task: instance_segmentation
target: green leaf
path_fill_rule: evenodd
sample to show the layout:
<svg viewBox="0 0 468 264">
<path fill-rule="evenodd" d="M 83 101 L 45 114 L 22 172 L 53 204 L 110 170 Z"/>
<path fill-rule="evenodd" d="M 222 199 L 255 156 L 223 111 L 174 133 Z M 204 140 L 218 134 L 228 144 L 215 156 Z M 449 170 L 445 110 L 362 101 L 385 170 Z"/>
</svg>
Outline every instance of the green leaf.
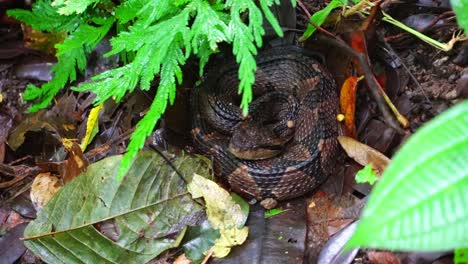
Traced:
<svg viewBox="0 0 468 264">
<path fill-rule="evenodd" d="M 191 181 L 188 186 L 188 189 L 194 199 L 203 197 L 206 205 L 206 213 L 211 226 L 220 231 L 220 237 L 212 248 L 213 256 L 220 258 L 225 257 L 230 251 L 231 247 L 242 244 L 247 239 L 248 233 L 248 228 L 243 226 L 248 216 L 232 198 L 229 193 L 214 182 L 195 173 Z"/>
<path fill-rule="evenodd" d="M 468 35 L 468 0 L 451 0 L 450 2 L 453 9 L 456 15 L 458 24 L 459 24 L 462 29 L 464 29 L 465 34 Z"/>
<path fill-rule="evenodd" d="M 115 12 L 116 16 L 120 23 L 124 24 L 128 22 L 133 19 L 137 18 L 140 24 L 144 25 L 146 27 L 166 16 L 173 15 L 179 10 L 174 4 L 174 1 L 161 0 L 159 1 L 135 0 L 129 0 L 124 2 L 116 8 Z"/>
<path fill-rule="evenodd" d="M 32 11 L 30 11 L 19 9 L 8 10 L 7 14 L 31 26 L 33 29 L 41 31 L 63 31 L 70 32 L 76 29 L 80 22 L 80 17 L 76 15 L 69 16 L 61 15 L 57 12 L 59 8 L 52 6 L 52 5 L 50 0 L 40 0 L 35 2 L 32 6 Z"/>
<path fill-rule="evenodd" d="M 185 255 L 194 262 L 198 263 L 205 258 L 204 253 L 211 248 L 214 244 L 216 240 L 220 238 L 220 234 L 219 230 L 213 229 L 208 221 L 204 221 L 200 226 L 193 227 L 189 227 L 187 233 L 184 238 L 183 247 Z"/>
<path fill-rule="evenodd" d="M 436 251 L 468 247 L 468 209 L 466 205 L 468 200 L 468 101 L 465 100 L 432 120 L 416 132 L 395 156 L 392 162 L 373 191 L 354 235 L 347 245 L 348 248 L 358 246 L 396 250 Z"/>
<path fill-rule="evenodd" d="M 347 0 L 332 0 L 326 7 L 319 11 L 313 14 L 310 20 L 312 22 L 318 26 L 321 26 L 333 9 L 340 7 L 341 7 L 347 4 Z M 301 42 L 306 40 L 316 31 L 316 27 L 314 25 L 310 24 L 309 24 L 306 29 L 306 30 L 299 40 Z"/>
<path fill-rule="evenodd" d="M 276 215 L 278 215 L 285 212 L 287 210 L 285 210 L 278 208 L 274 208 L 272 209 L 266 210 L 264 214 L 264 218 L 270 218 Z"/>
<path fill-rule="evenodd" d="M 91 52 L 94 48 L 108 32 L 113 24 L 114 20 L 111 18 L 107 18 L 101 26 L 97 27 L 86 24 L 82 24 L 72 33 L 65 40 L 62 44 L 57 44 L 56 46 L 58 50 L 57 54 L 58 60 L 57 64 L 51 70 L 54 75 L 53 79 L 49 82 L 42 85 L 39 93 L 38 88 L 31 85 L 27 87 L 25 99 L 40 99 L 40 101 L 31 106 L 28 111 L 35 112 L 48 106 L 58 92 L 69 82 L 75 81 L 77 77 L 77 67 L 80 72 L 83 72 L 86 67 L 87 62 L 86 55 Z"/>
<path fill-rule="evenodd" d="M 370 185 L 374 185 L 374 184 L 378 179 L 378 177 L 376 173 L 375 173 L 371 164 L 368 164 L 362 169 L 358 171 L 355 177 L 356 182 L 359 183 L 369 183 Z"/>
<path fill-rule="evenodd" d="M 455 249 L 454 256 L 454 263 L 457 264 L 464 264 L 468 263 L 468 248 L 463 248 L 465 249 Z"/>
<path fill-rule="evenodd" d="M 99 0 L 82 0 L 78 1 L 60 0 L 53 0 L 52 5 L 58 7 L 58 13 L 62 15 L 70 15 L 74 13 L 79 14 L 84 12 L 88 6 L 89 6 L 97 2 L 99 2 Z"/>
<path fill-rule="evenodd" d="M 280 26 L 276 18 L 272 12 L 271 11 L 269 7 L 274 4 L 278 5 L 280 4 L 279 0 L 260 0 L 260 5 L 262 10 L 265 15 L 265 17 L 272 26 L 275 31 L 279 37 L 283 37 L 284 35 Z"/>
<path fill-rule="evenodd" d="M 201 212 L 202 208 L 192 200 L 186 189 L 185 183 L 166 161 L 154 152 L 141 152 L 135 160 L 128 173 L 120 182 L 115 180 L 122 156 L 110 157 L 90 165 L 85 172 L 63 187 L 59 191 L 39 213 L 37 219 L 30 223 L 25 232 L 25 245 L 46 262 L 51 263 L 145 263 L 167 249 L 178 246 L 187 224 L 192 224 L 194 217 Z M 174 166 L 186 177 L 191 176 L 194 171 L 204 174 L 208 174 L 208 168 L 198 159 L 185 156 L 174 161 Z M 97 229 L 103 221 L 112 226 L 112 230 L 117 230 L 111 240 Z"/>
</svg>

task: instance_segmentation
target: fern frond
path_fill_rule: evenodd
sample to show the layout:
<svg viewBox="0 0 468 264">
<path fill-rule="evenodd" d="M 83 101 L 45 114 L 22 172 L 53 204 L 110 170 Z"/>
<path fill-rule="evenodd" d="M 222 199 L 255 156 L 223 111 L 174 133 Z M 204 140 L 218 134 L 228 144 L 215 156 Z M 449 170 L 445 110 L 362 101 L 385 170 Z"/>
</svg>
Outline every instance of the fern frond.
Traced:
<svg viewBox="0 0 468 264">
<path fill-rule="evenodd" d="M 217 10 L 217 8 L 202 0 L 196 0 L 191 3 L 191 7 L 196 11 L 196 17 L 192 25 L 191 29 L 193 36 L 191 42 L 191 46 L 193 49 L 193 53 L 197 55 L 200 59 L 200 75 L 202 75 L 204 67 L 211 55 L 217 51 L 218 43 L 228 41 L 229 37 L 228 32 L 228 27 L 223 13 Z M 222 6 L 217 7 L 222 9 Z"/>
<path fill-rule="evenodd" d="M 283 33 L 281 27 L 273 13 L 271 11 L 269 7 L 273 5 L 274 4 L 279 5 L 281 1 L 277 0 L 260 0 L 260 5 L 262 10 L 265 15 L 265 17 L 272 26 L 278 36 L 283 37 Z"/>
<path fill-rule="evenodd" d="M 99 2 L 99 0 L 82 0 L 78 1 L 62 0 L 53 0 L 52 5 L 58 8 L 58 13 L 62 15 L 70 15 L 74 13 L 79 14 L 84 12 L 88 6 L 89 6 L 95 3 Z"/>
<path fill-rule="evenodd" d="M 156 124 L 166 109 L 168 101 L 173 101 L 174 99 L 176 87 L 176 78 L 179 84 L 182 82 L 182 72 L 180 65 L 186 63 L 180 59 L 184 57 L 182 51 L 182 46 L 181 42 L 176 42 L 177 47 L 169 50 L 164 59 L 165 63 L 162 65 L 161 72 L 161 78 L 156 95 L 151 105 L 149 110 L 145 115 L 138 123 L 135 130 L 131 136 L 130 143 L 127 148 L 127 152 L 124 156 L 119 170 L 118 179 L 122 178 L 128 170 L 131 164 L 133 159 L 141 148 L 144 146 L 145 140 L 153 131 Z"/>
<path fill-rule="evenodd" d="M 159 0 L 155 1 L 141 0 L 129 0 L 122 3 L 115 11 L 116 16 L 120 23 L 126 23 L 134 19 L 138 19 L 140 24 L 141 23 L 146 27 L 157 21 L 162 18 L 171 15 L 176 14 L 179 9 L 175 6 L 174 1 L 163 1 Z"/>
<path fill-rule="evenodd" d="M 123 32 L 117 37 L 110 40 L 113 48 L 107 55 L 116 54 L 124 50 L 136 51 L 136 55 L 133 61 L 125 66 L 109 70 L 96 76 L 93 78 L 96 82 L 85 84 L 73 89 L 78 91 L 91 90 L 97 95 L 96 103 L 102 103 L 112 96 L 118 103 L 127 92 L 132 92 L 140 82 L 140 89 L 149 89 L 150 85 L 156 74 L 160 73 L 161 68 L 167 63 L 166 58 L 170 52 L 178 46 L 180 41 L 187 43 L 190 36 L 190 32 L 187 26 L 189 18 L 189 11 L 185 10 L 169 20 L 162 22 L 148 28 L 134 27 L 128 32 Z M 182 53 L 182 57 L 177 58 L 182 62 L 186 62 Z M 145 38 L 141 36 L 154 36 Z"/>
<path fill-rule="evenodd" d="M 81 17 L 77 15 L 73 15 L 69 16 L 61 15 L 57 12 L 57 8 L 53 6 L 50 0 L 40 0 L 35 2 L 32 6 L 32 11 L 20 9 L 7 10 L 7 15 L 13 17 L 26 24 L 30 25 L 33 29 L 41 31 L 60 31 L 71 32 L 75 30 L 80 23 Z"/>
<path fill-rule="evenodd" d="M 114 21 L 111 17 L 103 20 L 103 24 L 98 27 L 91 26 L 87 24 L 81 24 L 74 32 L 70 34 L 64 42 L 56 45 L 58 51 L 56 55 L 58 59 L 57 64 L 52 68 L 53 78 L 50 82 L 43 84 L 40 89 L 32 85 L 28 86 L 24 94 L 24 100 L 34 100 L 40 98 L 40 102 L 30 107 L 29 111 L 34 112 L 48 106 L 55 96 L 67 83 L 76 80 L 77 72 L 77 67 L 80 72 L 83 72 L 86 67 L 86 55 L 94 49 L 94 48 L 107 33 L 112 25 Z"/>
</svg>

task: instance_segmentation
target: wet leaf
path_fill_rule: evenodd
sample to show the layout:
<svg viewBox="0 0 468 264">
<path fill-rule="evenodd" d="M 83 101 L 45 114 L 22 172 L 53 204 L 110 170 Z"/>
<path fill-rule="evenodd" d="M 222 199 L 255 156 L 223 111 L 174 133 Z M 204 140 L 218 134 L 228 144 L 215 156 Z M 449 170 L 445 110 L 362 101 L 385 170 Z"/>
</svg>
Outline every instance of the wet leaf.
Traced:
<svg viewBox="0 0 468 264">
<path fill-rule="evenodd" d="M 200 226 L 193 227 L 189 227 L 186 235 L 183 240 L 187 241 L 183 244 L 183 248 L 186 256 L 194 262 L 196 263 L 200 261 L 205 257 L 204 253 L 209 250 L 220 237 L 220 231 L 212 228 L 208 221 L 204 221 Z"/>
<path fill-rule="evenodd" d="M 199 175 L 195 174 L 193 177 L 192 182 L 188 185 L 188 189 L 193 198 L 198 198 L 203 197 L 206 204 L 206 210 L 209 222 L 213 228 L 219 230 L 221 235 L 212 248 L 213 256 L 220 258 L 227 256 L 229 254 L 231 247 L 242 244 L 247 238 L 248 232 L 248 228 L 243 226 L 247 219 L 248 215 L 243 212 L 240 205 L 234 202 L 234 201 L 229 193 L 214 182 Z"/>
<path fill-rule="evenodd" d="M 23 243 L 20 239 L 26 226 L 26 223 L 24 223 L 16 226 L 0 237 L 0 263 L 14 263 L 25 253 L 26 249 Z"/>
<path fill-rule="evenodd" d="M 243 245 L 233 248 L 231 253 L 225 259 L 212 259 L 213 264 L 231 264 L 246 263 L 251 264 L 292 263 L 302 263 L 304 258 L 306 234 L 307 232 L 307 221 L 305 212 L 306 205 L 304 197 L 279 204 L 280 208 L 285 209 L 284 213 L 271 218 L 266 219 L 264 216 L 265 209 L 258 204 L 252 206 L 250 214 L 248 218 L 247 225 L 249 229 L 249 235 L 247 240 Z"/>
<path fill-rule="evenodd" d="M 357 86 L 359 78 L 355 76 L 349 76 L 345 81 L 341 89 L 340 96 L 340 101 L 341 113 L 344 114 L 345 130 L 345 134 L 350 137 L 356 138 L 355 114 L 356 100 L 356 96 Z"/>
<path fill-rule="evenodd" d="M 45 261 L 51 263 L 145 263 L 167 249 L 178 245 L 187 225 L 195 223 L 202 208 L 192 200 L 186 189 L 185 181 L 157 154 L 145 151 L 137 156 L 129 171 L 120 182 L 115 180 L 121 160 L 121 156 L 113 156 L 102 160 L 89 166 L 86 171 L 63 187 L 38 214 L 38 218 L 29 225 L 25 232 L 26 246 Z M 183 175 L 190 175 L 194 172 L 208 174 L 208 167 L 198 159 L 186 156 L 177 158 L 173 163 Z M 104 220 L 113 222 L 118 236 L 116 240 L 111 240 L 100 232 L 95 226 Z"/>
<path fill-rule="evenodd" d="M 367 165 L 357 173 L 355 178 L 357 183 L 368 183 L 371 185 L 372 185 L 378 180 L 378 176 L 377 175 L 373 170 L 372 165 L 369 164 Z"/>
<path fill-rule="evenodd" d="M 351 237 L 354 232 L 358 222 L 355 222 L 342 229 L 327 241 L 327 243 L 323 247 L 318 257 L 317 263 L 324 264 L 347 264 L 352 263 L 355 257 L 358 252 L 358 248 L 351 251 L 345 252 L 344 247 L 346 243 Z"/>
<path fill-rule="evenodd" d="M 397 153 L 375 188 L 363 213 L 357 229 L 347 247 L 365 246 L 371 248 L 381 248 L 393 250 L 414 250 L 427 251 L 446 250 L 468 247 L 468 208 L 466 204 L 468 196 L 468 101 L 465 100 L 433 119 L 415 133 Z"/>
<path fill-rule="evenodd" d="M 372 164 L 374 168 L 379 175 L 383 172 L 390 162 L 390 160 L 383 154 L 367 145 L 360 142 L 352 138 L 343 136 L 339 136 L 338 141 L 349 157 L 353 158 L 356 162 L 363 166 L 370 164 Z"/>
</svg>

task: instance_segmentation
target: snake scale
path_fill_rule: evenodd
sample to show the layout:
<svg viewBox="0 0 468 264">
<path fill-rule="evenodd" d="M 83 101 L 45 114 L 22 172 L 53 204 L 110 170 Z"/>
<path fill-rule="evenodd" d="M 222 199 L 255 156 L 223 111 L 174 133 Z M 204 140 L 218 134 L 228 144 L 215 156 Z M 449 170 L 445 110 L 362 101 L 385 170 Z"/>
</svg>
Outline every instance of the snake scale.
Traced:
<svg viewBox="0 0 468 264">
<path fill-rule="evenodd" d="M 300 196 L 310 191 L 326 180 L 333 171 L 339 149 L 336 137 L 340 134 L 340 128 L 336 119 L 339 109 L 336 85 L 331 76 L 317 60 L 307 51 L 294 46 L 282 46 L 261 51 L 256 57 L 257 67 L 253 88 L 254 98 L 252 105 L 255 105 L 255 100 L 265 94 L 273 92 L 287 93 L 295 97 L 298 103 L 294 114 L 283 114 L 281 109 L 277 117 L 283 118 L 295 118 L 287 121 L 288 126 L 294 133 L 279 155 L 261 160 L 245 160 L 237 158 L 227 149 L 233 133 L 238 129 L 238 124 L 244 120 L 239 109 L 239 98 L 237 91 L 239 83 L 238 76 L 238 66 L 234 59 L 219 59 L 208 66 L 200 86 L 193 89 L 191 97 L 192 134 L 196 148 L 212 158 L 215 175 L 223 179 L 235 191 L 244 196 L 262 201 L 270 198 L 274 201 L 288 199 Z M 266 106 L 255 107 L 256 111 L 271 112 L 273 108 Z M 273 99 L 269 104 L 275 104 Z"/>
</svg>

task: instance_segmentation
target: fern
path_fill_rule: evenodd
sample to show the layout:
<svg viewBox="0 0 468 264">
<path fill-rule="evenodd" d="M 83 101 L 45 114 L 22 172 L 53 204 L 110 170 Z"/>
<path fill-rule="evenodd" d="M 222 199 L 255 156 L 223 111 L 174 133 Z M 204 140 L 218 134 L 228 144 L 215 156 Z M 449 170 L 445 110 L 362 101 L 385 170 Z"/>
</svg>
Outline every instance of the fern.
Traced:
<svg viewBox="0 0 468 264">
<path fill-rule="evenodd" d="M 22 10 L 23 9 L 8 10 L 7 14 L 31 26 L 33 29 L 41 31 L 60 31 L 71 32 L 76 29 L 80 22 L 81 17 L 77 15 L 72 15 L 68 16 L 57 14 L 57 8 L 53 6 L 50 0 L 44 0 L 38 1 L 34 4 L 33 3 L 32 11 Z"/>
<path fill-rule="evenodd" d="M 94 3 L 99 2 L 99 0 L 81 0 L 77 1 L 61 0 L 54 0 L 52 4 L 58 8 L 57 13 L 64 15 L 69 15 L 75 13 L 80 14 L 78 13 L 83 13 L 86 9 L 86 8 Z"/>
<path fill-rule="evenodd" d="M 107 13 L 107 19 L 102 19 L 92 6 L 109 4 L 108 0 L 67 1 L 63 0 L 37 0 L 32 12 L 21 10 L 10 11 L 9 14 L 41 30 L 70 32 L 63 44 L 57 45 L 59 63 L 53 68 L 54 76 L 52 81 L 43 85 L 40 89 L 30 85 L 25 93 L 25 100 L 41 100 L 29 109 L 34 111 L 47 106 L 62 87 L 76 79 L 77 71 L 84 71 L 87 56 L 117 20 L 118 35 L 111 39 L 112 50 L 104 56 L 120 54 L 129 59 L 125 65 L 102 73 L 92 78 L 91 82 L 72 89 L 79 91 L 90 90 L 97 95 L 95 103 L 99 104 L 111 98 L 119 102 L 128 92 L 132 92 L 138 86 L 144 90 L 148 90 L 155 76 L 159 76 L 159 83 L 155 97 L 149 110 L 142 120 L 138 123 L 132 136 L 121 166 L 119 175 L 123 176 L 129 167 L 134 156 L 143 147 L 146 137 L 150 134 L 169 103 L 174 103 L 176 88 L 176 82 L 180 84 L 183 78 L 181 67 L 192 53 L 200 59 L 200 75 L 211 54 L 217 52 L 218 43 L 225 42 L 233 45 L 233 52 L 239 65 L 239 91 L 242 95 L 241 106 L 245 114 L 252 99 L 252 88 L 255 78 L 257 48 L 262 47 L 262 37 L 265 33 L 263 26 L 264 16 L 270 22 L 277 33 L 282 36 L 281 28 L 269 8 L 272 4 L 278 4 L 280 0 L 259 0 L 259 8 L 253 0 L 152 0 L 126 0 Z M 48 26 L 41 21 L 48 14 L 53 26 Z M 248 15 L 248 23 L 242 19 L 244 13 Z"/>
</svg>

